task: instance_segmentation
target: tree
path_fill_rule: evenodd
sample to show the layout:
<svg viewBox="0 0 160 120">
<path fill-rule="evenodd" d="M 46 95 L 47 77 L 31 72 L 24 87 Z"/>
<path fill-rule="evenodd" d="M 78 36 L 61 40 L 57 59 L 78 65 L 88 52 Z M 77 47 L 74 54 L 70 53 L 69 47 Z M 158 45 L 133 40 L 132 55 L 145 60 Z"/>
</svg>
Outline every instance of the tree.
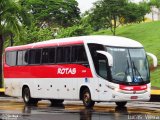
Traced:
<svg viewBox="0 0 160 120">
<path fill-rule="evenodd" d="M 93 26 L 97 27 L 95 29 L 97 30 L 101 28 L 102 27 L 110 28 L 110 29 L 114 36 L 116 32 L 116 28 L 121 24 L 119 24 L 121 20 L 122 16 L 125 11 L 125 9 L 124 9 L 127 4 L 127 0 L 101 0 L 97 2 L 94 5 L 93 10 L 92 8 L 90 16 L 91 18 L 92 26 Z"/>
<path fill-rule="evenodd" d="M 62 29 L 58 34 L 59 35 L 55 38 L 63 38 L 67 37 L 80 36 L 88 35 L 90 33 L 90 29 L 87 29 L 89 28 L 82 25 L 77 25 L 79 24 L 75 25 L 74 26 Z"/>
<path fill-rule="evenodd" d="M 35 19 L 37 24 L 41 27 L 48 26 L 61 26 L 66 27 L 74 25 L 78 20 L 80 17 L 80 10 L 79 10 L 77 1 L 73 0 L 20 0 L 20 4 L 28 9 L 28 11 L 32 13 Z"/>
<path fill-rule="evenodd" d="M 22 8 L 21 7 L 21 6 L 14 1 L 12 0 L 0 0 L 0 84 L 2 88 L 2 61 L 3 47 L 5 40 L 6 37 L 10 35 L 18 35 L 21 28 L 22 24 L 29 24 L 31 23 L 30 19 L 28 19 L 29 14 Z"/>
<path fill-rule="evenodd" d="M 34 24 L 32 24 L 32 25 L 28 27 L 29 26 L 25 26 L 20 32 L 19 40 L 17 37 L 14 37 L 15 43 L 14 43 L 15 45 L 30 44 L 30 43 L 42 41 L 52 39 L 54 38 L 54 33 L 53 35 L 54 30 L 52 30 L 49 28 L 40 28 L 38 27 Z"/>
<path fill-rule="evenodd" d="M 136 3 L 129 3 L 125 6 L 125 10 L 126 10 L 123 15 L 124 21 L 124 23 L 134 23 L 136 22 L 141 23 L 139 22 L 144 21 L 144 16 L 148 13 L 150 12 L 150 8 L 147 3 L 143 2 L 142 2 L 138 4 Z"/>
<path fill-rule="evenodd" d="M 88 23 L 91 23 L 92 27 L 94 27 L 94 30 L 97 30 L 105 28 L 110 29 L 114 36 L 116 33 L 116 28 L 120 25 L 126 23 L 140 22 L 145 19 L 144 18 L 144 17 L 150 10 L 147 4 L 148 3 L 143 2 L 138 4 L 130 2 L 127 1 L 129 0 L 98 0 L 94 5 L 94 6 L 89 13 L 90 18 L 90 22 Z"/>
<path fill-rule="evenodd" d="M 155 6 L 156 8 L 160 8 L 160 0 L 150 0 L 149 5 L 151 6 Z"/>
</svg>

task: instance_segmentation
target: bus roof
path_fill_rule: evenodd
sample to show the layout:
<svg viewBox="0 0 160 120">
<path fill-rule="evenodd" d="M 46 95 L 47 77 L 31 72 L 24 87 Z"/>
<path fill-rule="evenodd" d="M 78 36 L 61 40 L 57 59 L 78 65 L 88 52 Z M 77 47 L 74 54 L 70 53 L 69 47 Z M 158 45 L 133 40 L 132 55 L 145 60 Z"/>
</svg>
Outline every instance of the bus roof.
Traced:
<svg viewBox="0 0 160 120">
<path fill-rule="evenodd" d="M 25 45 L 17 46 L 10 47 L 6 48 L 6 51 L 19 50 L 35 48 L 49 47 L 56 46 L 71 45 L 78 44 L 89 43 L 93 43 L 102 44 L 107 46 L 124 47 L 132 47 L 136 48 L 143 47 L 142 44 L 134 40 L 128 38 L 116 36 L 99 35 L 93 35 L 91 36 L 83 36 L 73 37 L 57 39 L 54 39 L 46 41 L 39 42 Z"/>
</svg>

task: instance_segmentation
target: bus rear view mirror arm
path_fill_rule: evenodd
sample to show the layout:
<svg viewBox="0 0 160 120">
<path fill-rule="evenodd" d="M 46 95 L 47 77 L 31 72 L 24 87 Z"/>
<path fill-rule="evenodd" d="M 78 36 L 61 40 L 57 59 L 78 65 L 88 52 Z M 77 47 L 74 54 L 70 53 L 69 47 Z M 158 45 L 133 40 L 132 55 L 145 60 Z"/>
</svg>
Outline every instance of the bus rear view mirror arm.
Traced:
<svg viewBox="0 0 160 120">
<path fill-rule="evenodd" d="M 108 60 L 108 64 L 110 67 L 113 66 L 113 58 L 111 54 L 105 51 L 98 51 L 100 50 L 96 51 L 96 52 L 105 56 L 106 56 L 106 57 Z"/>
<path fill-rule="evenodd" d="M 157 67 L 158 62 L 157 58 L 154 54 L 147 52 L 145 53 L 152 58 L 153 62 L 153 67 Z"/>
</svg>

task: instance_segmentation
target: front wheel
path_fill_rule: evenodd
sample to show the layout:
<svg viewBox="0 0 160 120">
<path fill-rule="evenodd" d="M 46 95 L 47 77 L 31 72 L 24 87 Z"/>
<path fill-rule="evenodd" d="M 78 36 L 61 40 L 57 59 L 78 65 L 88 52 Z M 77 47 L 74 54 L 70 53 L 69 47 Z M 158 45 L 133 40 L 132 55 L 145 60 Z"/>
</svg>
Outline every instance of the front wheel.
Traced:
<svg viewBox="0 0 160 120">
<path fill-rule="evenodd" d="M 31 90 L 27 87 L 26 86 L 23 90 L 22 95 L 23 100 L 26 105 L 35 105 L 39 102 L 37 101 L 39 100 L 31 98 L 30 91 Z"/>
<path fill-rule="evenodd" d="M 91 100 L 91 96 L 90 92 L 88 88 L 87 88 L 83 91 L 82 95 L 82 99 L 83 103 L 86 108 L 92 108 L 94 106 L 95 102 Z"/>
<path fill-rule="evenodd" d="M 118 107 L 123 107 L 128 103 L 125 101 L 123 102 L 115 102 Z"/>
</svg>

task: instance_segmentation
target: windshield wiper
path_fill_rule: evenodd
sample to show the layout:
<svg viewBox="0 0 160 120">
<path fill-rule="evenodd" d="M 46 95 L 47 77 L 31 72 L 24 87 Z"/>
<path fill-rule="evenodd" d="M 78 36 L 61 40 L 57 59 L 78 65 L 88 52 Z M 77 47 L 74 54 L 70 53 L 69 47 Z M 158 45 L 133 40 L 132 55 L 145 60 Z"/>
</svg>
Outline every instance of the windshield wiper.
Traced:
<svg viewBox="0 0 160 120">
<path fill-rule="evenodd" d="M 132 66 L 134 70 L 134 74 L 135 72 L 134 77 L 134 79 L 136 75 L 136 71 L 143 82 L 144 81 L 140 73 L 135 65 L 134 61 L 132 61 Z"/>
<path fill-rule="evenodd" d="M 124 80 L 128 79 L 127 78 L 127 75 L 129 75 L 129 61 L 127 59 L 127 66 L 125 70 L 125 75 L 123 79 Z"/>
</svg>

